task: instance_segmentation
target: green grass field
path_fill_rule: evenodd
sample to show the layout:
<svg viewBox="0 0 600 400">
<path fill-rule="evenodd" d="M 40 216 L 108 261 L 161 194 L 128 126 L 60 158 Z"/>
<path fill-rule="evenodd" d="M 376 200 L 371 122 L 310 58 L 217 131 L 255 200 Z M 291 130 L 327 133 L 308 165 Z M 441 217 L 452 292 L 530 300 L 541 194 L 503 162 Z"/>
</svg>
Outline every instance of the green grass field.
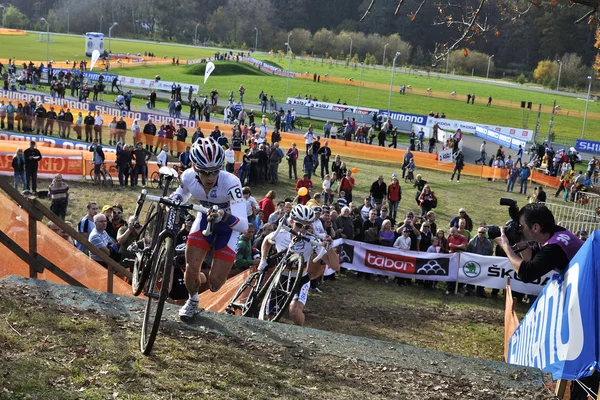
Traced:
<svg viewBox="0 0 600 400">
<path fill-rule="evenodd" d="M 453 100 L 409 94 L 403 96 L 393 92 L 391 105 L 391 109 L 416 114 L 426 114 L 430 111 L 445 112 L 448 118 L 515 127 L 522 127 L 523 122 L 528 119 L 527 128 L 535 129 L 537 114 L 536 110 L 532 111 L 502 107 L 486 107 L 486 100 L 482 99 L 474 105 L 468 105 L 462 100 Z M 283 101 L 286 92 L 287 78 L 265 74 L 250 73 L 246 66 L 240 65 L 236 74 L 232 76 L 230 63 L 217 63 L 215 70 L 209 79 L 205 88 L 205 94 L 214 88 L 219 91 L 221 99 L 227 98 L 231 90 L 238 99 L 237 90 L 242 83 L 246 89 L 245 98 L 247 102 L 257 103 L 259 93 L 264 90 L 268 94 L 274 94 L 277 101 Z M 338 98 L 352 105 L 358 102 L 358 90 L 357 86 L 331 83 L 317 83 L 301 79 L 289 79 L 289 96 L 312 94 L 321 100 L 336 102 Z M 119 74 L 151 78 L 158 74 L 165 79 L 196 83 L 202 86 L 204 69 L 197 66 L 183 66 L 175 67 L 168 65 L 164 66 L 146 66 L 121 68 L 117 70 Z M 562 115 L 555 115 L 554 130 L 559 142 L 568 142 L 581 137 L 582 118 Z M 360 105 L 367 107 L 387 109 L 388 92 L 371 88 L 361 88 Z M 588 118 L 586 125 L 586 137 L 593 138 L 600 127 L 600 120 Z M 547 137 L 550 115 L 542 112 L 540 120 L 540 136 Z M 597 108 L 597 103 L 590 103 L 590 112 Z M 225 73 L 220 72 L 225 66 Z"/>
<path fill-rule="evenodd" d="M 434 74 L 429 77 L 405 74 L 400 66 L 395 72 L 394 85 L 409 84 L 416 89 L 432 88 L 436 92 L 449 93 L 455 90 L 458 94 L 457 100 L 409 94 L 402 96 L 393 92 L 391 108 L 409 113 L 426 114 L 430 111 L 445 112 L 448 118 L 514 127 L 535 129 L 537 104 L 551 105 L 555 99 L 563 108 L 582 112 L 585 108 L 584 93 L 580 99 L 528 91 L 519 87 L 498 87 L 481 82 L 475 83 L 447 79 Z M 266 74 L 255 74 L 246 68 L 236 73 L 221 74 L 222 67 L 229 63 L 218 63 L 208 82 L 204 92 L 217 88 L 223 100 L 232 89 L 237 96 L 237 89 L 241 83 L 246 87 L 246 98 L 255 103 L 261 90 L 273 95 L 279 101 L 283 101 L 286 93 L 287 79 Z M 324 101 L 336 102 L 338 98 L 350 105 L 358 104 L 358 86 L 333 83 L 317 83 L 301 79 L 289 79 L 289 96 L 310 95 Z M 111 45 L 112 52 L 143 53 L 148 50 L 169 57 L 178 56 L 184 59 L 192 59 L 214 55 L 215 50 L 149 42 L 143 43 L 113 39 Z M 159 74 L 163 79 L 202 84 L 204 69 L 196 67 L 162 65 L 158 66 L 130 67 L 114 69 L 115 73 L 149 78 Z M 26 59 L 37 53 L 39 59 L 45 56 L 46 42 L 37 42 L 38 34 L 29 34 L 25 36 L 0 36 L 0 45 L 5 55 Z M 325 74 L 335 77 L 359 79 L 360 70 L 355 68 L 310 61 L 301 56 L 291 61 L 291 71 Z M 84 38 L 54 35 L 49 47 L 51 60 L 82 59 L 84 55 Z M 565 144 L 581 137 L 582 118 L 556 115 L 554 125 L 557 141 Z M 386 109 L 389 90 L 362 87 L 360 95 L 360 105 L 367 107 Z M 523 114 L 521 109 L 502 107 L 484 107 L 489 94 L 496 100 L 510 101 L 516 104 L 523 100 L 534 102 L 534 111 Z M 388 84 L 390 80 L 390 71 L 364 68 L 362 81 Z M 589 117 L 586 126 L 586 137 L 593 139 L 600 128 L 600 121 Z M 258 58 L 287 69 L 287 61 L 281 57 L 257 53 Z M 540 124 L 540 136 L 547 137 L 550 115 L 542 113 Z M 475 93 L 479 95 L 476 104 L 467 106 L 465 102 L 466 93 Z M 589 112 L 600 112 L 600 104 L 590 101 Z M 137 105 L 142 106 L 144 101 L 138 100 Z"/>
</svg>

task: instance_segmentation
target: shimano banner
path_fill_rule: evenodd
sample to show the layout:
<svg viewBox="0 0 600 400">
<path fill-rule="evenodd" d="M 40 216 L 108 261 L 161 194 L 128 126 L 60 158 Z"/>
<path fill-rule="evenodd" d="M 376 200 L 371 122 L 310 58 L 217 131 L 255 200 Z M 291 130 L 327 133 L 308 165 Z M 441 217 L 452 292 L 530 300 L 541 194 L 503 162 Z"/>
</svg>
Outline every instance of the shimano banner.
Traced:
<svg viewBox="0 0 600 400">
<path fill-rule="evenodd" d="M 571 261 L 565 274 L 555 274 L 543 290 L 510 339 L 508 350 L 508 363 L 538 368 L 551 373 L 554 379 L 574 380 L 588 376 L 599 367 L 600 353 L 598 339 L 600 335 L 600 272 L 598 268 L 600 261 L 600 231 L 594 231 Z"/>
<path fill-rule="evenodd" d="M 398 112 L 394 111 L 390 111 L 390 116 L 393 121 L 409 122 L 415 124 L 423 125 L 427 126 L 428 117 L 424 115 L 420 115 Z M 379 110 L 379 113 L 385 116 L 389 115 L 387 110 Z"/>
<path fill-rule="evenodd" d="M 600 153 L 600 142 L 587 140 L 577 140 L 576 145 L 576 147 L 577 151 L 591 153 Z"/>
<path fill-rule="evenodd" d="M 404 251 L 391 247 L 378 246 L 345 239 L 334 240 L 334 245 L 340 245 L 340 265 L 350 270 L 382 275 L 440 281 L 456 281 L 459 259 L 459 254 L 445 254 L 409 251 Z"/>
<path fill-rule="evenodd" d="M 518 279 L 517 275 L 508 259 L 504 257 L 486 256 L 465 252 L 460 253 L 460 260 L 458 274 L 458 281 L 462 283 L 476 285 L 496 289 L 504 289 L 507 283 L 507 278 L 511 277 L 511 286 L 514 291 L 530 295 L 538 295 L 543 289 L 546 284 L 551 278 L 553 273 L 549 273 L 543 277 L 531 283 L 525 283 Z"/>
</svg>

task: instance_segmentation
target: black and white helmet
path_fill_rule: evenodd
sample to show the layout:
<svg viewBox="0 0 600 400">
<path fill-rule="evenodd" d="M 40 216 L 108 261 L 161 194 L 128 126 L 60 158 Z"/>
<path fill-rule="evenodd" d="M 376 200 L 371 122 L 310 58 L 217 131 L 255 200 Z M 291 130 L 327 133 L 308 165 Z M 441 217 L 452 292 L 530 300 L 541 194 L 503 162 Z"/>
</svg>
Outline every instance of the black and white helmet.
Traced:
<svg viewBox="0 0 600 400">
<path fill-rule="evenodd" d="M 300 204 L 293 207 L 290 214 L 291 219 L 295 221 L 304 222 L 313 222 L 316 216 L 314 212 L 311 208 Z"/>
<path fill-rule="evenodd" d="M 197 171 L 208 171 L 221 169 L 223 163 L 225 158 L 224 150 L 213 138 L 209 137 L 210 138 L 199 138 L 192 146 L 190 153 L 190 158 L 194 168 Z"/>
</svg>

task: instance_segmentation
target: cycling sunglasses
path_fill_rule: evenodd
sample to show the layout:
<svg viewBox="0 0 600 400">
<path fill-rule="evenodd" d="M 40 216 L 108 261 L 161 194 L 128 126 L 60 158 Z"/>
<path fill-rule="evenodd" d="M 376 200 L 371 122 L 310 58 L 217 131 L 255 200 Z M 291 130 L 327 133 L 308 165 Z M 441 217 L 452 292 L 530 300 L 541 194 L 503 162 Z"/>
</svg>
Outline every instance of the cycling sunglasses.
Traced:
<svg viewBox="0 0 600 400">
<path fill-rule="evenodd" d="M 199 175 L 208 176 L 214 176 L 219 174 L 220 170 L 207 171 L 203 170 L 197 170 L 197 172 Z"/>
<path fill-rule="evenodd" d="M 298 229 L 302 229 L 302 228 L 307 230 L 311 228 L 313 226 L 309 224 L 305 225 L 299 222 L 296 222 L 295 225 Z"/>
</svg>

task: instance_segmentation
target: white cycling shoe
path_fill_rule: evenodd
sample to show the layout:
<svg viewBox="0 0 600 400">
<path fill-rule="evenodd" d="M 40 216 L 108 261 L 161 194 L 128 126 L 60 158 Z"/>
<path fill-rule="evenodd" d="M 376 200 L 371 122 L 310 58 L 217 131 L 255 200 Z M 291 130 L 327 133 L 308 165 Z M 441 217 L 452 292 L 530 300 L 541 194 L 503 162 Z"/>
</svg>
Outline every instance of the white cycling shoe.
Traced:
<svg viewBox="0 0 600 400">
<path fill-rule="evenodd" d="M 181 320 L 187 320 L 192 319 L 197 312 L 199 312 L 198 306 L 199 302 L 195 300 L 188 299 L 186 302 L 179 311 L 179 316 Z"/>
</svg>

